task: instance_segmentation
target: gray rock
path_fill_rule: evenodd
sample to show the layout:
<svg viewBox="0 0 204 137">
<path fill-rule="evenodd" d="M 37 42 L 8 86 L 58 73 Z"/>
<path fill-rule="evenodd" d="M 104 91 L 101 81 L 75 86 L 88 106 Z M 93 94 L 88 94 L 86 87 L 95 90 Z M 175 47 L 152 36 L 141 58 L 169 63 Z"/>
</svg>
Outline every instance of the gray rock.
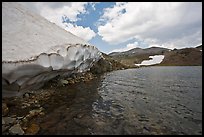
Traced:
<svg viewBox="0 0 204 137">
<path fill-rule="evenodd" d="M 5 125 L 12 124 L 15 122 L 16 122 L 16 118 L 6 117 L 2 117 L 2 122 L 3 124 L 3 120 Z"/>
<path fill-rule="evenodd" d="M 9 133 L 13 135 L 23 135 L 24 133 L 24 132 L 19 124 L 17 124 L 13 126 L 9 129 Z"/>
</svg>

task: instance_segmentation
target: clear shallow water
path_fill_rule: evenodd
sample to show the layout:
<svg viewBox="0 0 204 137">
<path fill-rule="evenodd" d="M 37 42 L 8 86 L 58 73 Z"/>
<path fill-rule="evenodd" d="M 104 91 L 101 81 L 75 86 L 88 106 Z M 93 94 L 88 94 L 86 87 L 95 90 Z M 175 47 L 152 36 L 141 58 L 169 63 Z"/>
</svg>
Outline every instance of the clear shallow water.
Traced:
<svg viewBox="0 0 204 137">
<path fill-rule="evenodd" d="M 47 110 L 46 116 L 38 121 L 41 127 L 39 134 L 202 134 L 202 67 L 194 66 L 192 67 L 148 67 L 136 69 L 121 70 L 108 73 L 98 79 L 85 83 L 81 83 L 60 89 L 56 96 L 52 97 L 43 107 Z"/>
</svg>

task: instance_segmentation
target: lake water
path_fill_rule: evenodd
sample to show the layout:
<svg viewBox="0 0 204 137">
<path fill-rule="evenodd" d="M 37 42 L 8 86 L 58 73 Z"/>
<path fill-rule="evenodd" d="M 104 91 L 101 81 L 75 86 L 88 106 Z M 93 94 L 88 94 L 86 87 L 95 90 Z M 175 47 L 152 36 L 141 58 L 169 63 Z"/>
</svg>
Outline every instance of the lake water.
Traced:
<svg viewBox="0 0 204 137">
<path fill-rule="evenodd" d="M 202 134 L 202 66 L 176 67 L 155 67 L 146 67 L 134 69 L 121 70 L 107 73 L 99 78 L 85 83 L 79 83 L 66 87 L 62 87 L 44 106 L 46 113 L 45 117 L 37 120 L 41 128 L 39 134 L 119 134 Z"/>
</svg>

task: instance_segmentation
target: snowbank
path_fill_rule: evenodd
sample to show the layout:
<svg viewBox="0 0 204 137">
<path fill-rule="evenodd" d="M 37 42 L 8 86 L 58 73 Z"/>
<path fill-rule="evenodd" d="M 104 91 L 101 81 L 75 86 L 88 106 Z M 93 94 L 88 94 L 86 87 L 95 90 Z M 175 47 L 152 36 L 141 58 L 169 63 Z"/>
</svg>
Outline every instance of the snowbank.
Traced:
<svg viewBox="0 0 204 137">
<path fill-rule="evenodd" d="M 150 56 L 148 57 L 152 59 L 148 60 L 145 60 L 140 63 L 142 64 L 135 64 L 136 66 L 147 65 L 152 65 L 161 63 L 164 58 L 164 55 L 156 55 L 154 56 Z"/>
<path fill-rule="evenodd" d="M 2 87 L 3 93 L 17 93 L 16 91 L 22 91 L 26 89 L 33 88 L 37 88 L 42 87 L 43 83 L 59 75 L 69 75 L 76 72 L 83 72 L 89 70 L 92 65 L 101 58 L 101 53 L 98 49 L 93 46 L 89 45 L 86 41 L 78 37 L 50 22 L 39 15 L 33 13 L 21 5 L 17 3 L 8 3 L 4 2 L 2 5 Z"/>
</svg>

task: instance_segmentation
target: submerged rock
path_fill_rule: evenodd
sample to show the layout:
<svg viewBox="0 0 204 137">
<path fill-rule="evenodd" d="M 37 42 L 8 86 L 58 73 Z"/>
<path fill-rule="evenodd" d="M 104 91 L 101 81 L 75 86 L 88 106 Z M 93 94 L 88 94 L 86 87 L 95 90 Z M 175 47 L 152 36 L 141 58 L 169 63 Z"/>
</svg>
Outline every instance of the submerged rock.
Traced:
<svg viewBox="0 0 204 137">
<path fill-rule="evenodd" d="M 9 129 L 9 133 L 13 135 L 23 135 L 24 133 L 24 132 L 19 124 L 17 124 L 13 126 Z"/>
<path fill-rule="evenodd" d="M 5 126 L 6 125 L 12 124 L 16 122 L 16 118 L 6 117 L 2 117 L 2 124 L 4 121 Z"/>
<path fill-rule="evenodd" d="M 31 124 L 26 130 L 25 133 L 26 131 L 26 135 L 34 135 L 38 133 L 40 129 L 39 125 L 35 124 Z"/>
</svg>

